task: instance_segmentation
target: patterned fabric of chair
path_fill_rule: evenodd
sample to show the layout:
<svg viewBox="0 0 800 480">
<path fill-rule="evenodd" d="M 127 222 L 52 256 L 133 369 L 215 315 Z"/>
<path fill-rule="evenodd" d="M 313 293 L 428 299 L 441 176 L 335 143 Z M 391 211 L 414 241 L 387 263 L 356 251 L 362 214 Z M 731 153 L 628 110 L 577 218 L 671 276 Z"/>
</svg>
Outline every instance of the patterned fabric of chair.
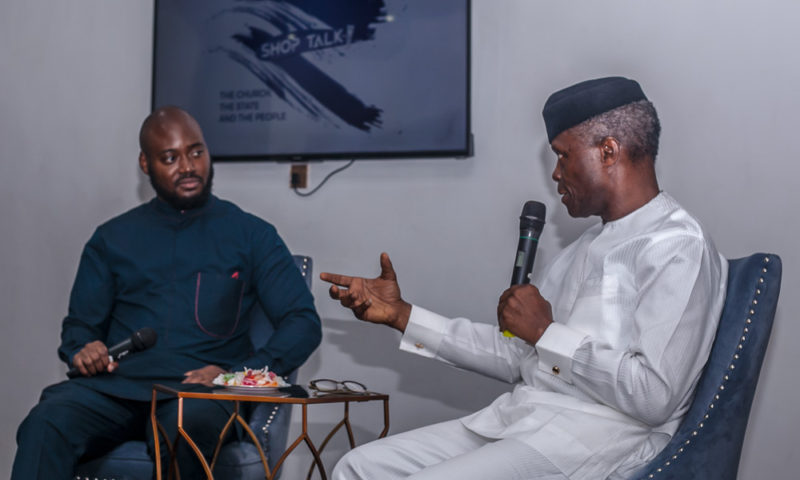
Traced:
<svg viewBox="0 0 800 480">
<path fill-rule="evenodd" d="M 729 266 L 727 295 L 714 344 L 703 375 L 700 380 L 693 402 L 682 425 L 662 452 L 633 478 L 636 480 L 665 479 L 731 480 L 736 478 L 742 445 L 755 390 L 772 327 L 780 289 L 782 269 L 780 257 L 770 254 L 755 254 L 749 257 L 731 260 Z"/>
<path fill-rule="evenodd" d="M 152 458 L 148 455 L 146 443 L 142 441 L 129 441 L 122 444 L 104 456 L 79 465 L 75 473 L 75 480 L 152 480 L 155 468 Z M 265 403 L 256 403 L 250 411 L 248 424 L 257 435 L 266 452 L 270 468 L 275 465 L 285 449 L 291 413 L 291 405 L 276 405 Z M 221 449 L 214 472 L 215 480 L 253 480 L 266 478 L 257 448 L 248 440 L 230 442 Z M 264 345 L 274 331 L 271 324 L 263 318 L 265 314 L 259 309 L 255 309 L 250 335 L 254 346 Z M 298 255 L 292 256 L 310 288 L 311 284 L 313 262 L 310 257 Z M 296 383 L 297 371 L 288 375 L 288 382 Z"/>
</svg>

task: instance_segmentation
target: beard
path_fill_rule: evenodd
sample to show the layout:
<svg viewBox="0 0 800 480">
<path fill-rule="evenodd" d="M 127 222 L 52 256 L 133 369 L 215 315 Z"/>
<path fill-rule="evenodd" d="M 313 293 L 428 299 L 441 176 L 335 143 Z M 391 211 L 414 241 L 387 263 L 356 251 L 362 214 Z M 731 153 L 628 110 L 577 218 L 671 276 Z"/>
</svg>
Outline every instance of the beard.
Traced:
<svg viewBox="0 0 800 480">
<path fill-rule="evenodd" d="M 200 207 L 206 204 L 211 194 L 212 184 L 214 173 L 213 164 L 209 168 L 208 178 L 202 190 L 197 194 L 190 197 L 180 197 L 172 190 L 166 188 L 162 185 L 154 180 L 152 175 L 149 176 L 150 182 L 158 197 L 162 199 L 171 206 L 178 210 L 189 210 Z M 200 176 L 189 173 L 179 177 L 178 181 L 187 178 L 197 178 L 202 180 Z"/>
</svg>

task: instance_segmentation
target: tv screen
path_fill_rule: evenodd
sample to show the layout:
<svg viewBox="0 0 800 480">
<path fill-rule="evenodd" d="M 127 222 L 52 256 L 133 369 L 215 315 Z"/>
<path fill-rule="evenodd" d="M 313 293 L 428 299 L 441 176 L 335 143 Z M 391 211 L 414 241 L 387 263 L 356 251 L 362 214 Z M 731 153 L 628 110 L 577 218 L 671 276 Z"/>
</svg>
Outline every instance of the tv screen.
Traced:
<svg viewBox="0 0 800 480">
<path fill-rule="evenodd" d="M 156 0 L 152 106 L 177 105 L 194 115 L 202 126 L 209 148 L 216 160 L 292 160 L 362 158 L 457 157 L 470 155 L 470 0 Z"/>
</svg>

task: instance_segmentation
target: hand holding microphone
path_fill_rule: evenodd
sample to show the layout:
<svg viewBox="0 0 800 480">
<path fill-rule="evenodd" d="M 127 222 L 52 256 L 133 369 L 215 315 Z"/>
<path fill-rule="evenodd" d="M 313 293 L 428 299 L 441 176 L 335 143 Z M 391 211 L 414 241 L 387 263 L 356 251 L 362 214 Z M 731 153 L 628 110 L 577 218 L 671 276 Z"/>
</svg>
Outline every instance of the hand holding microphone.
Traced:
<svg viewBox="0 0 800 480">
<path fill-rule="evenodd" d="M 141 351 L 151 347 L 156 343 L 157 336 L 154 330 L 148 327 L 144 327 L 136 332 L 129 338 L 107 349 L 103 342 L 98 340 L 89 343 L 72 358 L 73 367 L 67 373 L 68 378 L 74 378 L 80 376 L 92 376 L 105 371 L 112 371 L 117 362 L 129 354 Z M 111 370 L 108 369 L 111 364 Z"/>
<path fill-rule="evenodd" d="M 516 336 L 530 344 L 535 345 L 553 321 L 551 305 L 547 300 L 543 298 L 539 291 L 535 286 L 529 284 L 513 285 L 501 295 L 498 305 L 498 322 L 504 336 L 509 337 Z M 514 331 L 513 335 L 509 330 Z"/>
<path fill-rule="evenodd" d="M 545 222 L 546 207 L 543 203 L 535 201 L 527 201 L 524 205 L 520 218 L 519 239 L 510 286 L 529 284 L 539 238 L 543 229 Z M 512 310 L 516 315 L 523 314 L 520 303 L 513 295 L 515 289 L 511 288 L 502 294 L 498 306 L 498 317 L 499 321 L 505 314 L 511 314 Z M 544 301 L 536 290 L 537 299 L 530 299 L 527 303 Z M 502 332 L 505 337 L 514 337 L 512 333 L 506 329 Z"/>
</svg>

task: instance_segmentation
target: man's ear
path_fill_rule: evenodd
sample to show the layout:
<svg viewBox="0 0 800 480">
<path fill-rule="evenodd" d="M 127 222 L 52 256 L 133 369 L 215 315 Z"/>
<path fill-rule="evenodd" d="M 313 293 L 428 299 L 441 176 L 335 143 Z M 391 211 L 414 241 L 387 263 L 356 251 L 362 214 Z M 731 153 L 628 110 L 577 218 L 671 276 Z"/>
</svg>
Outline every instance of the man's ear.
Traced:
<svg viewBox="0 0 800 480">
<path fill-rule="evenodd" d="M 149 176 L 149 172 L 147 159 L 144 153 L 140 151 L 139 158 L 139 165 L 141 170 L 144 174 Z"/>
<path fill-rule="evenodd" d="M 610 136 L 605 138 L 601 141 L 599 146 L 601 150 L 602 160 L 604 166 L 610 166 L 614 164 L 619 160 L 621 151 L 620 144 L 616 138 Z"/>
</svg>

